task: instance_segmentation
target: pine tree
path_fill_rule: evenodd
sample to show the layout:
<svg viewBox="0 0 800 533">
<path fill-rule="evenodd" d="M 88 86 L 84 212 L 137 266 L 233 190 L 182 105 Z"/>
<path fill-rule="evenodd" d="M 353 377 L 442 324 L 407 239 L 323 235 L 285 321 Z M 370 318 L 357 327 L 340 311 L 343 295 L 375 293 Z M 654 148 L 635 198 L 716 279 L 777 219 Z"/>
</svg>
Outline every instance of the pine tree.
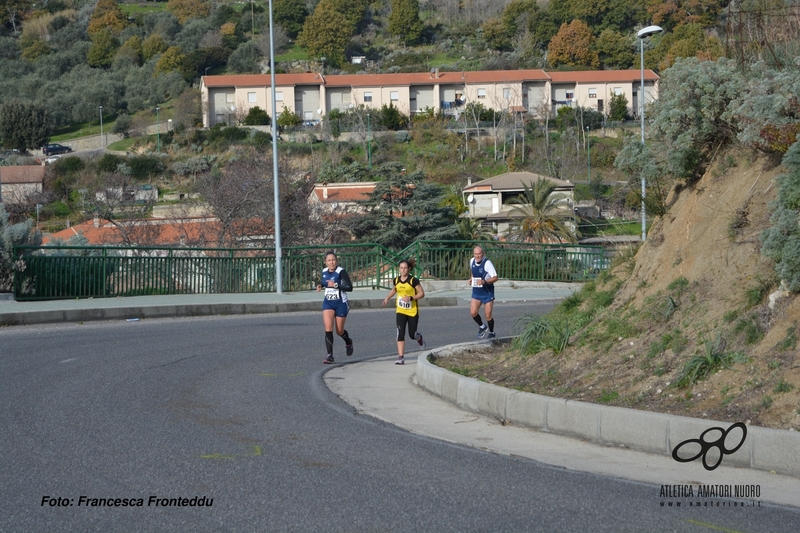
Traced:
<svg viewBox="0 0 800 533">
<path fill-rule="evenodd" d="M 444 202 L 444 193 L 438 185 L 425 182 L 421 171 L 406 175 L 400 163 L 386 163 L 376 173 L 385 177 L 383 181 L 378 182 L 374 191 L 363 204 L 367 208 L 367 212 L 352 223 L 353 234 L 363 242 L 375 242 L 390 248 L 400 250 L 416 240 L 426 240 L 451 239 L 457 237 L 454 208 Z"/>
</svg>

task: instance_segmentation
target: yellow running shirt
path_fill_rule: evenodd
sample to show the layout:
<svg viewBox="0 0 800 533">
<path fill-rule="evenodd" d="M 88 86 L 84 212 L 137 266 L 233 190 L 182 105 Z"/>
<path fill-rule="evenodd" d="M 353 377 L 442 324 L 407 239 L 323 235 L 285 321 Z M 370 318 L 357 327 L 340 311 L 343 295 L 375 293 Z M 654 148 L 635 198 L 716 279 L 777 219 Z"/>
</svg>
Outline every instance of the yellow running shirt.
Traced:
<svg viewBox="0 0 800 533">
<path fill-rule="evenodd" d="M 413 276 L 409 275 L 405 281 L 401 281 L 399 276 L 393 279 L 394 285 L 397 292 L 396 305 L 396 312 L 410 316 L 416 316 L 418 312 L 417 300 L 413 300 L 409 302 L 404 302 L 400 299 L 407 296 L 416 296 L 416 288 L 419 284 L 419 280 Z"/>
</svg>

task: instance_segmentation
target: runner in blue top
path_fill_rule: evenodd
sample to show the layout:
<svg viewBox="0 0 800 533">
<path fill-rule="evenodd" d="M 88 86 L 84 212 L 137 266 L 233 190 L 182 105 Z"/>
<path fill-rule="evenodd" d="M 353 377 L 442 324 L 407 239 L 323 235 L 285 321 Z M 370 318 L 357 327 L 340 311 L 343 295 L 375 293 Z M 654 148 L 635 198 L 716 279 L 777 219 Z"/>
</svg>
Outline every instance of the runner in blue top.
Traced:
<svg viewBox="0 0 800 533">
<path fill-rule="evenodd" d="M 492 316 L 493 303 L 495 298 L 494 293 L 494 283 L 499 279 L 494 266 L 490 260 L 486 258 L 482 247 L 478 245 L 473 249 L 473 257 L 470 261 L 470 271 L 471 275 L 469 282 L 472 287 L 472 298 L 470 304 L 470 312 L 473 319 L 479 326 L 478 338 L 482 339 L 486 336 L 488 323 L 488 338 L 495 338 L 494 323 Z M 483 304 L 487 324 L 484 324 L 479 314 L 479 308 Z"/>
<path fill-rule="evenodd" d="M 333 328 L 335 323 L 337 333 L 345 342 L 347 356 L 351 356 L 353 352 L 353 342 L 348 333 L 344 328 L 347 315 L 349 311 L 349 306 L 346 293 L 354 289 L 346 271 L 338 265 L 338 259 L 334 251 L 328 251 L 325 257 L 326 268 L 322 269 L 321 281 L 316 288 L 318 292 L 324 290 L 325 295 L 322 303 L 323 321 L 325 332 L 325 343 L 327 355 L 323 361 L 324 364 L 334 364 L 333 349 Z"/>
</svg>

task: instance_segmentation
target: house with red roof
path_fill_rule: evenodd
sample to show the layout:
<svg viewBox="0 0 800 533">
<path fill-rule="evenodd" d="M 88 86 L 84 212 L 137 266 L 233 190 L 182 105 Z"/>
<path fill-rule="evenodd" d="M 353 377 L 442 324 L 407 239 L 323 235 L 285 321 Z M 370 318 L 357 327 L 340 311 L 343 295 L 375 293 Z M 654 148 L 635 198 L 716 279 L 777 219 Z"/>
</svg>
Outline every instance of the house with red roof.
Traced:
<svg viewBox="0 0 800 533">
<path fill-rule="evenodd" d="M 359 214 L 364 212 L 364 207 L 359 202 L 367 200 L 375 188 L 377 182 L 357 182 L 353 183 L 327 183 L 315 184 L 314 188 L 309 195 L 309 205 L 324 218 L 336 218 L 352 214 Z"/>
<path fill-rule="evenodd" d="M 113 221 L 95 218 L 43 237 L 43 244 L 51 243 L 56 240 L 67 241 L 74 236 L 81 235 L 87 239 L 89 245 L 102 246 L 125 245 L 179 247 L 216 247 L 222 234 L 224 246 L 238 248 L 271 246 L 274 241 L 274 231 L 271 223 L 257 220 L 238 221 L 231 227 L 225 228 L 217 217 L 189 217 L 172 219 L 158 218 L 131 220 L 117 220 Z"/>
<path fill-rule="evenodd" d="M 481 103 L 487 108 L 499 110 L 522 109 L 529 117 L 544 118 L 548 112 L 554 116 L 559 106 L 568 105 L 594 109 L 603 112 L 613 94 L 624 94 L 630 104 L 631 114 L 636 115 L 641 82 L 641 70 L 550 72 L 538 69 L 501 71 L 441 72 L 434 68 L 428 73 L 400 73 L 325 75 L 321 73 L 275 74 L 275 89 L 276 110 L 272 109 L 273 92 L 270 75 L 253 74 L 206 76 L 201 77 L 201 92 L 204 127 L 220 124 L 235 124 L 256 105 L 270 114 L 281 113 L 285 107 L 305 121 L 318 121 L 333 109 L 344 110 L 362 105 L 375 110 L 391 104 L 403 113 L 411 116 L 428 108 L 456 115 L 470 102 Z M 647 68 L 644 72 L 646 102 L 657 98 L 659 76 Z"/>
</svg>

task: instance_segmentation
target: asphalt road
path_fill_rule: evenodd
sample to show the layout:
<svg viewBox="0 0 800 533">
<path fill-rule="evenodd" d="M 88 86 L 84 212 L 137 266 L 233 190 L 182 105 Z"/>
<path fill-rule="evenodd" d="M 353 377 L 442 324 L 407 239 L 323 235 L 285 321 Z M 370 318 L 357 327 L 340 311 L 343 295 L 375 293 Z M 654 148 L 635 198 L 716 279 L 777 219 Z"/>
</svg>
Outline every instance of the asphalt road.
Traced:
<svg viewBox="0 0 800 533">
<path fill-rule="evenodd" d="M 324 386 L 322 318 L 319 313 L 284 314 L 0 328 L 0 476 L 0 531 L 365 531 L 561 531 L 723 531 L 796 532 L 800 517 L 796 510 L 766 506 L 755 508 L 659 508 L 659 487 L 564 470 L 414 435 L 354 412 Z M 356 344 L 353 360 L 395 354 L 393 310 L 352 312 L 347 327 Z M 473 339 L 476 328 L 463 307 L 425 309 L 420 326 L 430 347 Z M 531 304 L 498 304 L 496 314 L 499 335 L 510 335 L 513 318 L 536 308 Z M 207 498 L 211 506 L 167 506 L 151 503 L 151 499 Z M 142 500 L 142 507 L 93 505 L 95 498 Z M 342 341 L 336 337 L 336 362 L 347 362 Z"/>
</svg>

